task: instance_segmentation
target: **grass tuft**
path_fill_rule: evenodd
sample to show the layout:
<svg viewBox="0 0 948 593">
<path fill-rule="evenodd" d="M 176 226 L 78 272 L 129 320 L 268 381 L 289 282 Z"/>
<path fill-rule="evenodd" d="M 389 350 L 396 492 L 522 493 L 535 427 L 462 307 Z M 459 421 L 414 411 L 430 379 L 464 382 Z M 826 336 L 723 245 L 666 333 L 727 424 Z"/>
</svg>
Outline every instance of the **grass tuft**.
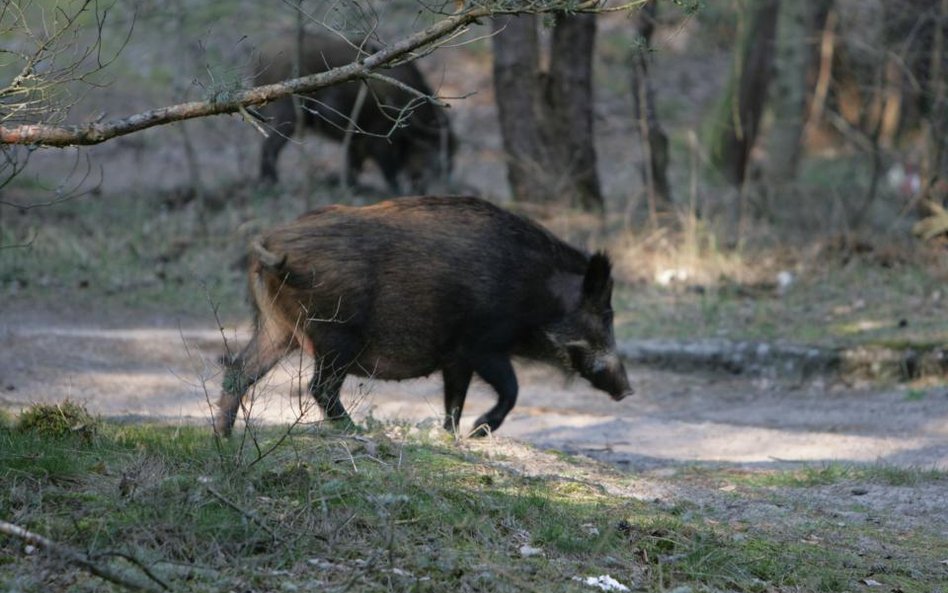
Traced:
<svg viewBox="0 0 948 593">
<path fill-rule="evenodd" d="M 87 410 L 83 405 L 67 399 L 61 402 L 49 404 L 36 404 L 29 407 L 20 414 L 16 427 L 19 432 L 26 433 L 31 433 L 44 438 L 59 438 L 75 436 L 85 441 L 89 441 L 95 436 L 99 422 Z"/>
</svg>

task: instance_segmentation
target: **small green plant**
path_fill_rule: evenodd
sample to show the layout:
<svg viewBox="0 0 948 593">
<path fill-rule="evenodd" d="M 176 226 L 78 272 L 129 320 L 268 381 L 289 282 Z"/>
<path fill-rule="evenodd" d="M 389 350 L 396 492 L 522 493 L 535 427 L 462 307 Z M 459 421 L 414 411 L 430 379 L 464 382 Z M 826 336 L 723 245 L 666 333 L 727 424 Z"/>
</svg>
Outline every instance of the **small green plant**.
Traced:
<svg viewBox="0 0 948 593">
<path fill-rule="evenodd" d="M 16 425 L 18 431 L 24 433 L 31 433 L 44 438 L 60 438 L 68 436 L 77 436 L 85 440 L 90 440 L 96 435 L 98 420 L 90 414 L 83 405 L 67 399 L 61 402 L 50 404 L 34 404 L 22 412 Z"/>
<path fill-rule="evenodd" d="M 0 409 L 0 431 L 4 430 L 8 430 L 12 427 L 14 423 L 14 419 L 12 415 L 7 411 L 1 408 Z"/>
</svg>

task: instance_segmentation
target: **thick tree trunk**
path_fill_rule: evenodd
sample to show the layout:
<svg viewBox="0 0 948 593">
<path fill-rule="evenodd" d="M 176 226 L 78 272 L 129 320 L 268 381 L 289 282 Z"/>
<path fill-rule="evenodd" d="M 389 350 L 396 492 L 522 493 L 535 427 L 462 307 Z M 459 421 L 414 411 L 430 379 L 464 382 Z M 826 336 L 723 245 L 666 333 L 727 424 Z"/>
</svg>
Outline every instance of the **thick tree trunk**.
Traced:
<svg viewBox="0 0 948 593">
<path fill-rule="evenodd" d="M 504 146 L 508 161 L 508 177 L 514 200 L 530 202 L 563 202 L 577 205 L 586 210 L 602 210 L 603 204 L 599 186 L 593 137 L 592 86 L 592 56 L 596 18 L 592 15 L 558 16 L 554 30 L 550 55 L 550 72 L 540 72 L 540 50 L 536 16 L 498 17 L 494 22 L 494 72 L 495 92 Z"/>
<path fill-rule="evenodd" d="M 632 92 L 634 101 L 634 115 L 642 143 L 644 159 L 642 170 L 643 181 L 646 187 L 650 214 L 654 221 L 657 213 L 670 211 L 673 201 L 667 175 L 668 159 L 668 139 L 657 118 L 654 95 L 648 72 L 650 60 L 651 40 L 657 17 L 658 0 L 651 0 L 639 11 L 636 27 L 636 38 L 630 55 Z"/>
<path fill-rule="evenodd" d="M 592 65 L 596 30 L 596 15 L 579 14 L 570 16 L 558 15 L 554 29 L 551 49 L 550 72 L 548 77 L 549 119 L 549 128 L 562 143 L 560 157 L 570 174 L 567 190 L 575 201 L 585 210 L 603 210 L 603 203 L 597 169 L 597 162 L 594 142 L 593 121 Z"/>
<path fill-rule="evenodd" d="M 745 21 L 735 47 L 734 65 L 725 94 L 713 116 L 709 131 L 710 156 L 712 164 L 721 171 L 727 180 L 738 187 L 743 186 L 752 149 L 757 137 L 761 116 L 766 102 L 767 90 L 771 76 L 779 0 L 752 0 L 748 6 Z"/>
<path fill-rule="evenodd" d="M 768 140 L 767 177 L 771 183 L 782 184 L 795 179 L 801 152 L 801 139 L 806 117 L 808 86 L 808 74 L 811 63 L 811 40 L 818 35 L 810 28 L 815 22 L 813 12 L 815 7 L 811 1 L 784 1 L 779 6 L 775 61 L 775 78 L 770 101 L 774 118 Z"/>
<path fill-rule="evenodd" d="M 919 195 L 928 199 L 935 205 L 941 200 L 944 206 L 948 206 L 948 80 L 948 57 L 946 33 L 948 29 L 948 0 L 940 0 L 938 10 L 934 15 L 934 25 L 933 29 L 927 90 L 928 102 L 928 113 L 924 126 L 927 150 L 922 163 L 922 190 Z M 942 224 L 948 223 L 948 214 L 942 209 Z"/>
<path fill-rule="evenodd" d="M 493 43 L 495 99 L 498 109 L 504 149 L 508 160 L 508 179 L 514 199 L 532 202 L 543 202 L 553 199 L 546 169 L 552 159 L 543 129 L 542 104 L 540 93 L 539 49 L 536 17 L 531 15 L 495 18 Z"/>
</svg>

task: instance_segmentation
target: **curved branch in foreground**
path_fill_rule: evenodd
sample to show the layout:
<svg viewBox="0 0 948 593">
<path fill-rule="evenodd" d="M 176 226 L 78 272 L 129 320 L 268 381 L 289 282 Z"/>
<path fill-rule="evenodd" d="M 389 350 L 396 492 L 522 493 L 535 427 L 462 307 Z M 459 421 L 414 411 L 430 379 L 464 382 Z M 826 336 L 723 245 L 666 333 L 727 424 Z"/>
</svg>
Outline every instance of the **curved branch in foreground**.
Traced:
<svg viewBox="0 0 948 593">
<path fill-rule="evenodd" d="M 646 0 L 632 0 L 618 7 L 604 9 L 600 0 L 586 0 L 570 7 L 568 2 L 525 2 L 513 8 L 495 8 L 488 6 L 474 6 L 464 12 L 447 17 L 423 30 L 402 39 L 358 61 L 321 73 L 293 79 L 280 83 L 223 93 L 208 100 L 183 103 L 156 109 L 109 121 L 67 126 L 56 126 L 44 124 L 26 124 L 10 127 L 0 126 L 0 144 L 17 144 L 59 147 L 75 145 L 91 145 L 152 127 L 189 119 L 237 112 L 249 106 L 261 105 L 291 94 L 310 92 L 333 84 L 366 77 L 375 70 L 389 64 L 470 24 L 481 18 L 502 14 L 559 12 L 565 10 L 572 12 L 594 12 L 626 9 L 640 4 Z"/>
<path fill-rule="evenodd" d="M 0 520 L 0 533 L 14 537 L 40 548 L 42 548 L 68 562 L 86 570 L 94 575 L 133 591 L 144 591 L 148 593 L 170 590 L 168 586 L 159 580 L 156 581 L 158 586 L 148 583 L 140 583 L 119 572 L 113 570 L 107 566 L 100 565 L 93 562 L 85 556 L 72 548 L 53 541 L 43 536 L 27 530 L 17 525 Z M 149 576 L 153 579 L 156 578 L 148 571 Z"/>
</svg>

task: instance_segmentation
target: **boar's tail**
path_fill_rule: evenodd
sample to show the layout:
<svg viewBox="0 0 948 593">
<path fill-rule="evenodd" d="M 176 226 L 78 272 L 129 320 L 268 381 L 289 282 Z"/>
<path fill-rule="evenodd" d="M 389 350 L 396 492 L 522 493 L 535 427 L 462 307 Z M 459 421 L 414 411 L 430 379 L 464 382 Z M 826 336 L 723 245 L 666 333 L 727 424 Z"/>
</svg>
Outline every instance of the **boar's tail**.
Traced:
<svg viewBox="0 0 948 593">
<path fill-rule="evenodd" d="M 251 242 L 251 248 L 258 260 L 264 267 L 274 271 L 280 271 L 286 263 L 287 258 L 286 254 L 279 255 L 265 248 L 258 239 Z"/>
</svg>

